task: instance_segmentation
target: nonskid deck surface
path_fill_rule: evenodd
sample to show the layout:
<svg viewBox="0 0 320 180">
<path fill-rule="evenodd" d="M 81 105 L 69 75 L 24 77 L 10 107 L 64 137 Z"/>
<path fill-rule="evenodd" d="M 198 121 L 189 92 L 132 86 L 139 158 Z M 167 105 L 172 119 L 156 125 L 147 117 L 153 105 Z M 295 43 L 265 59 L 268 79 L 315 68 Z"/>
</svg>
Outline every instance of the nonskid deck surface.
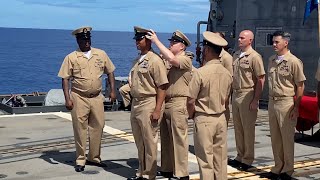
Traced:
<svg viewBox="0 0 320 180">
<path fill-rule="evenodd" d="M 101 157 L 108 167 L 104 168 L 86 165 L 85 171 L 79 173 L 75 172 L 73 167 L 74 165 L 75 151 L 72 127 L 70 114 L 61 112 L 55 113 L 46 113 L 14 115 L 0 115 L 0 179 L 90 179 L 111 179 L 109 180 L 125 179 L 134 175 L 138 166 L 137 155 L 137 151 L 132 134 L 130 123 L 130 112 L 124 111 L 116 111 L 114 112 L 105 112 L 105 118 L 106 124 L 102 141 Z M 260 179 L 259 174 L 269 171 L 274 162 L 273 160 L 267 112 L 264 110 L 260 110 L 258 120 L 256 124 L 255 160 L 253 165 L 258 168 L 252 172 L 244 172 L 228 166 L 228 179 Z M 310 131 L 307 131 L 304 140 L 299 140 L 295 145 L 295 172 L 294 177 L 297 179 L 320 179 L 320 141 L 309 141 L 309 137 Z M 191 175 L 191 179 L 199 179 L 198 168 L 196 158 L 194 154 L 193 137 L 193 123 L 191 119 L 189 122 L 189 170 Z M 234 158 L 236 154 L 235 142 L 233 124 L 229 121 L 228 138 L 228 154 L 230 158 Z M 315 125 L 314 132 L 319 129 L 319 125 Z M 158 165 L 160 165 L 160 152 L 158 154 Z M 297 132 L 297 138 L 302 137 Z M 157 148 L 160 151 L 160 143 Z"/>
</svg>

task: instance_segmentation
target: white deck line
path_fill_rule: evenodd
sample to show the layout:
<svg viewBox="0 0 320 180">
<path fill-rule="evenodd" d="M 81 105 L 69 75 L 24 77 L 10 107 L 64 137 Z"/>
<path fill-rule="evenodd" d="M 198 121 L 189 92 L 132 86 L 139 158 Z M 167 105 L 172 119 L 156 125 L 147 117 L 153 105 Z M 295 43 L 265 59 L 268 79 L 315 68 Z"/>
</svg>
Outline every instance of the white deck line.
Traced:
<svg viewBox="0 0 320 180">
<path fill-rule="evenodd" d="M 62 118 L 72 121 L 71 114 L 63 112 L 51 112 L 49 113 L 35 113 L 25 114 L 21 114 L 15 115 L 17 114 L 9 115 L 1 115 L 0 117 L 0 121 L 1 119 L 2 118 L 15 117 L 19 117 L 38 116 L 51 115 L 55 115 Z M 127 140 L 131 142 L 135 142 L 134 141 L 133 135 L 127 133 L 118 129 L 113 128 L 109 126 L 105 125 L 103 129 L 104 132 L 123 139 Z M 189 152 L 188 155 L 188 160 L 189 162 L 197 164 L 197 160 L 195 155 Z M 230 166 L 228 166 L 228 173 L 238 171 L 238 170 Z M 190 178 L 199 178 L 199 174 L 193 174 L 195 175 L 191 175 Z M 161 146 L 159 142 L 157 147 L 158 151 L 161 151 Z M 123 134 L 127 134 L 128 135 L 123 135 Z"/>
</svg>

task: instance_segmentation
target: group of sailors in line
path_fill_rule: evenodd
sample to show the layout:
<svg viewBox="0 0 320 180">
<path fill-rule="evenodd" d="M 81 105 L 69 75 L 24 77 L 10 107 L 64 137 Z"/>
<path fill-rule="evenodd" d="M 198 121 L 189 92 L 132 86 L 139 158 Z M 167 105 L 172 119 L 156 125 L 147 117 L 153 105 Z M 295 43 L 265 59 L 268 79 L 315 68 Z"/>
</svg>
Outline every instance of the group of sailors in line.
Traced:
<svg viewBox="0 0 320 180">
<path fill-rule="evenodd" d="M 119 89 L 126 106 L 131 104 L 131 115 L 130 120 L 134 138 L 138 151 L 139 167 L 135 176 L 127 179 L 132 180 L 155 179 L 157 175 L 169 178 L 175 177 L 182 180 L 189 179 L 188 162 L 188 119 L 194 119 L 194 146 L 200 173 L 200 180 L 227 180 L 227 164 L 231 165 L 245 171 L 250 171 L 254 168 L 252 164 L 254 160 L 255 123 L 257 119 L 259 101 L 263 88 L 266 74 L 261 55 L 252 48 L 254 36 L 251 30 L 243 30 L 239 35 L 238 41 L 239 49 L 232 56 L 224 50 L 228 43 L 220 32 L 203 32 L 202 66 L 197 69 L 192 66 L 194 54 L 185 50 L 192 44 L 187 36 L 178 30 L 173 32 L 168 49 L 159 39 L 153 30 L 134 26 L 134 35 L 137 49 L 141 52 L 134 62 L 128 78 L 129 83 Z M 62 82 L 67 108 L 71 111 L 76 147 L 76 163 L 75 170 L 79 172 L 83 171 L 86 164 L 106 167 L 100 156 L 102 130 L 104 126 L 104 119 L 102 85 L 101 77 L 103 73 L 107 74 L 111 91 L 110 95 L 111 101 L 115 101 L 114 73 L 115 68 L 105 51 L 91 47 L 91 27 L 82 27 L 71 32 L 76 37 L 79 49 L 66 56 L 59 72 Z M 290 179 L 294 169 L 294 136 L 298 113 L 298 108 L 303 94 L 305 77 L 301 60 L 292 54 L 288 48 L 291 34 L 281 31 L 275 31 L 273 35 L 273 45 L 275 54 L 269 58 L 268 65 L 269 101 L 268 108 L 271 139 L 275 164 L 270 173 L 265 173 L 261 176 L 273 179 Z M 227 153 L 227 123 L 230 118 L 229 103 L 231 95 L 232 108 L 237 154 L 236 159 L 228 160 Z M 159 129 L 161 142 L 161 170 L 157 172 L 157 147 Z M 87 135 L 87 129 L 89 134 L 89 154 L 85 155 Z M 152 43 L 158 47 L 161 55 L 157 54 L 151 47 Z"/>
</svg>

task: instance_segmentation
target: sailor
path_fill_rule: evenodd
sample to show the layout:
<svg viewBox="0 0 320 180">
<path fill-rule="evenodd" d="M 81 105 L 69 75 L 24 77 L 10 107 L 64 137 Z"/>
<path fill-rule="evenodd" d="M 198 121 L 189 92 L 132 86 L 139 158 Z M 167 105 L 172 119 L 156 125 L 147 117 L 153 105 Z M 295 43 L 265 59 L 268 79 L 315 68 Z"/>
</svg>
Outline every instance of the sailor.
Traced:
<svg viewBox="0 0 320 180">
<path fill-rule="evenodd" d="M 123 100 L 124 106 L 124 107 L 128 107 L 130 105 L 131 101 L 130 88 L 130 84 L 128 83 L 120 87 L 119 92 Z"/>
<path fill-rule="evenodd" d="M 170 44 L 169 48 L 165 47 L 158 38 L 155 32 L 152 30 L 148 34 L 151 40 L 159 49 L 162 56 L 169 65 L 168 78 L 169 84 L 166 92 L 165 109 L 160 128 L 161 142 L 161 170 L 158 174 L 170 179 L 174 175 L 180 179 L 183 180 L 189 179 L 188 162 L 188 151 L 189 147 L 188 140 L 188 115 L 186 109 L 186 103 L 188 92 L 188 86 L 192 76 L 192 60 L 194 56 L 192 52 L 186 51 L 186 48 L 192 44 L 185 34 L 178 30 L 174 32 L 169 40 Z"/>
<path fill-rule="evenodd" d="M 123 85 L 123 86 L 120 87 L 119 92 L 123 100 L 124 106 L 124 107 L 128 107 L 131 103 L 132 99 L 130 92 L 131 82 L 131 69 L 130 72 L 128 76 L 128 83 Z"/>
<path fill-rule="evenodd" d="M 86 164 L 90 165 L 94 165 L 102 167 L 106 166 L 101 160 L 100 154 L 101 150 L 101 140 L 103 129 L 105 123 L 104 116 L 104 107 L 103 103 L 105 98 L 102 94 L 102 76 L 104 73 L 108 75 L 108 78 L 111 89 L 110 97 L 112 102 L 116 99 L 114 84 L 114 73 L 115 68 L 105 51 L 91 47 L 91 27 L 82 27 L 71 32 L 76 38 L 79 47 L 80 48 L 66 56 L 61 66 L 58 76 L 62 78 L 62 87 L 64 92 L 66 108 L 71 111 L 75 141 L 76 151 L 76 162 L 75 171 L 80 172 L 84 170 Z M 86 152 L 87 130 L 89 134 L 89 152 L 86 158 Z M 71 87 L 69 87 L 69 83 L 71 80 Z"/>
<path fill-rule="evenodd" d="M 252 48 L 252 44 L 254 36 L 251 30 L 245 30 L 240 33 L 238 41 L 239 50 L 233 55 L 233 82 L 232 89 L 233 87 L 232 100 L 232 111 L 236 144 L 237 154 L 236 159 L 229 161 L 229 165 L 239 168 L 245 171 L 249 171 L 254 169 L 251 165 L 254 160 L 255 125 L 257 117 L 259 100 L 263 89 L 265 78 L 265 72 L 261 55 Z"/>
<path fill-rule="evenodd" d="M 268 71 L 269 93 L 268 111 L 269 115 L 269 122 L 272 146 L 275 163 L 275 165 L 271 170 L 268 177 L 274 178 L 279 175 L 280 179 L 291 179 L 291 176 L 294 171 L 294 145 L 295 127 L 297 123 L 297 118 L 299 115 L 299 107 L 302 96 L 303 96 L 305 76 L 303 70 L 303 65 L 302 61 L 292 54 L 288 48 L 291 35 L 287 32 L 281 31 L 277 31 L 273 33 L 273 47 L 276 54 L 269 58 Z"/>
<path fill-rule="evenodd" d="M 225 104 L 229 95 L 232 81 L 232 77 L 229 71 L 223 67 L 219 59 L 219 56 L 223 47 L 227 45 L 227 41 L 214 33 L 207 31 L 203 33 L 203 50 L 202 55 L 204 66 L 200 68 L 195 72 L 189 85 L 189 93 L 187 101 L 187 107 L 189 118 L 194 118 L 194 146 L 200 172 L 200 180 L 227 180 L 227 125 L 224 113 L 225 109 Z"/>
<path fill-rule="evenodd" d="M 135 177 L 129 178 L 127 180 L 144 179 L 150 179 L 154 180 L 156 178 L 157 164 L 157 154 L 158 132 L 164 108 L 164 103 L 166 92 L 166 87 L 168 83 L 167 75 L 167 71 L 163 61 L 158 54 L 153 51 L 151 47 L 152 41 L 147 38 L 149 30 L 135 26 L 134 29 L 135 34 L 134 38 L 136 42 L 137 49 L 140 50 L 140 55 L 135 61 L 133 68 L 131 70 L 131 87 L 130 92 L 132 96 L 131 115 L 131 123 L 133 134 L 138 151 L 139 167 Z"/>
<path fill-rule="evenodd" d="M 224 47 L 223 48 L 219 56 L 220 60 L 220 61 L 225 68 L 229 71 L 232 76 L 233 76 L 233 67 L 232 65 L 233 61 L 233 57 L 224 49 L 228 46 Z M 227 126 L 230 119 L 230 109 L 229 107 L 230 95 L 226 104 L 226 109 L 225 113 L 227 124 Z M 225 35 L 221 32 L 214 32 L 217 34 L 221 37 L 225 39 Z M 231 96 L 231 93 L 230 94 Z"/>
</svg>

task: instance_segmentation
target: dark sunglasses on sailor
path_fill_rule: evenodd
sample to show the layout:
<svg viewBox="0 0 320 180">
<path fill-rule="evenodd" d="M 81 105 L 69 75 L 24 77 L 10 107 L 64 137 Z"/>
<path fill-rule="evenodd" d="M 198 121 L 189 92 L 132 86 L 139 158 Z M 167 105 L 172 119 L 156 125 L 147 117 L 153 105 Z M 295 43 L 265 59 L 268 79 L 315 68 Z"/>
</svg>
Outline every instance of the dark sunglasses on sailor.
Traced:
<svg viewBox="0 0 320 180">
<path fill-rule="evenodd" d="M 135 38 L 136 41 L 140 41 L 146 37 L 144 36 L 139 36 Z"/>
<path fill-rule="evenodd" d="M 170 44 L 174 45 L 175 44 L 179 43 L 180 41 L 175 39 L 171 39 L 170 42 Z"/>
<path fill-rule="evenodd" d="M 209 44 L 208 41 L 204 40 L 202 40 L 204 41 L 199 43 L 200 46 L 204 46 Z"/>
</svg>

